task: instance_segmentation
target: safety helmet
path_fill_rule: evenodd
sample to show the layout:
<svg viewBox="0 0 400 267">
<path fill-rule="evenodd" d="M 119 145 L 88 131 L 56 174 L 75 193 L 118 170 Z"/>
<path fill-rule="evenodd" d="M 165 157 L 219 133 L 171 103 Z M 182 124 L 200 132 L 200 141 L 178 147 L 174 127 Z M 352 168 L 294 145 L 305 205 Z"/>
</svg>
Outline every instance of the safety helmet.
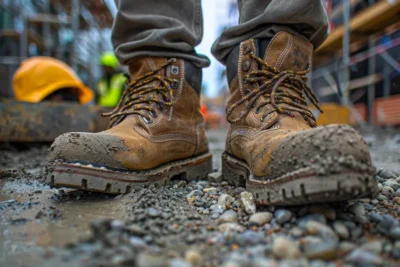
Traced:
<svg viewBox="0 0 400 267">
<path fill-rule="evenodd" d="M 117 68 L 119 64 L 118 60 L 114 54 L 113 52 L 106 52 L 104 53 L 103 53 L 100 59 L 100 65 L 103 66 L 110 67 L 114 69 L 116 69 Z"/>
<path fill-rule="evenodd" d="M 94 96 L 92 90 L 85 86 L 72 69 L 66 64 L 56 59 L 49 57 L 33 57 L 23 61 L 13 77 L 13 89 L 15 98 L 20 101 L 36 103 L 43 100 L 52 93 L 63 88 L 76 88 L 78 93 L 79 103 L 84 104 L 92 100 Z"/>
</svg>

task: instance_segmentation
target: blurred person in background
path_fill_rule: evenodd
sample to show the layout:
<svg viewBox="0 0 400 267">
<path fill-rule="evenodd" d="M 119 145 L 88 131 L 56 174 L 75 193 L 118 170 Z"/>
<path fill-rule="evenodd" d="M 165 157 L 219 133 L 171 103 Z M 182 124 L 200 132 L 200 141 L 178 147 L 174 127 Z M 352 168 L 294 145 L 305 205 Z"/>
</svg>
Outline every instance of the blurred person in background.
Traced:
<svg viewBox="0 0 400 267">
<path fill-rule="evenodd" d="M 15 99 L 19 101 L 35 103 L 46 101 L 67 101 L 85 104 L 91 101 L 94 96 L 93 92 L 87 87 L 83 83 L 69 66 L 63 62 L 51 57 L 33 57 L 23 61 L 13 77 L 13 88 Z"/>
<path fill-rule="evenodd" d="M 368 196 L 376 192 L 377 184 L 367 145 L 355 130 L 345 125 L 332 125 L 325 127 L 317 127 L 315 118 L 309 109 L 306 97 L 318 108 L 317 99 L 307 84 L 307 79 L 312 53 L 328 36 L 328 18 L 322 3 L 318 0 L 238 0 L 240 17 L 238 25 L 225 29 L 212 48 L 213 55 L 226 66 L 230 95 L 227 102 L 227 120 L 229 124 L 225 150 L 222 157 L 222 172 L 225 179 L 232 184 L 246 187 L 253 194 L 257 204 L 272 205 L 296 205 L 308 203 L 339 201 Z M 50 156 L 54 166 L 51 183 L 56 186 L 65 186 L 109 193 L 129 192 L 133 185 L 148 183 L 162 184 L 176 175 L 189 179 L 204 179 L 212 169 L 204 121 L 200 108 L 200 93 L 202 77 L 202 68 L 210 64 L 209 59 L 196 53 L 195 48 L 202 40 L 203 30 L 201 0 L 119 0 L 112 37 L 116 55 L 121 63 L 129 66 L 131 81 L 116 108 L 105 116 L 110 116 L 110 129 L 100 133 L 64 134 L 55 140 Z"/>
<path fill-rule="evenodd" d="M 125 86 L 126 78 L 123 73 L 117 70 L 119 64 L 117 59 L 113 52 L 105 52 L 100 59 L 100 64 L 102 68 L 103 73 L 103 77 L 97 84 L 96 99 L 96 103 L 101 106 L 111 108 L 115 107 L 118 103 L 123 92 Z"/>
</svg>

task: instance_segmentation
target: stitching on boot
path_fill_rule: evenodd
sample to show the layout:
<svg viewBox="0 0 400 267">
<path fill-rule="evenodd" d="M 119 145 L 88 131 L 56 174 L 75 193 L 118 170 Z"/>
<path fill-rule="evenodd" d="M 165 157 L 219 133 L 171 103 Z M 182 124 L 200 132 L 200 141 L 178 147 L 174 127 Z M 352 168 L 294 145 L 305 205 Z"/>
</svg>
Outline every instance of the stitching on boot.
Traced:
<svg viewBox="0 0 400 267">
<path fill-rule="evenodd" d="M 196 140 L 195 139 L 192 135 L 184 133 L 178 132 L 171 133 L 159 135 L 150 135 L 140 127 L 136 126 L 134 128 L 136 132 L 140 134 L 142 136 L 153 142 L 157 142 L 178 141 L 185 141 L 191 143 L 195 145 L 196 144 Z"/>
</svg>

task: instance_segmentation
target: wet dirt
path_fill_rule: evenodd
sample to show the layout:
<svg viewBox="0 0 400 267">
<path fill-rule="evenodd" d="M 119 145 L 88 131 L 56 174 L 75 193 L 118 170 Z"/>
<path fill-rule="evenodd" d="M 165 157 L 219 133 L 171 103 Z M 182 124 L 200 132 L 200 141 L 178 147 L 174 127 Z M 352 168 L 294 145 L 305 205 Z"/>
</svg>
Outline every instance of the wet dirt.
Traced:
<svg viewBox="0 0 400 267">
<path fill-rule="evenodd" d="M 37 144 L 13 146 L 2 144 L 0 148 L 0 266 L 7 266 L 153 266 L 186 266 L 216 266 L 236 256 L 232 255 L 238 248 L 233 234 L 226 236 L 221 233 L 221 224 L 216 219 L 220 217 L 213 218 L 212 201 L 216 202 L 218 195 L 229 194 L 238 199 L 244 189 L 199 182 L 188 185 L 177 180 L 167 189 L 148 188 L 126 195 L 112 196 L 66 189 L 52 189 L 44 183 L 49 144 Z M 377 168 L 400 173 L 400 155 L 398 131 L 390 129 L 379 133 L 368 132 L 364 134 L 371 151 L 373 161 Z M 213 153 L 214 168 L 218 170 L 221 166 L 220 156 L 223 151 L 226 132 L 217 130 L 209 132 L 210 148 Z M 249 224 L 249 217 L 240 207 L 239 200 L 235 200 L 230 210 L 237 212 L 238 219 L 228 217 L 225 227 L 257 229 Z M 187 196 L 197 190 L 201 191 L 215 187 L 218 192 L 216 197 L 207 193 L 208 203 L 194 195 L 193 203 L 189 205 Z M 268 237 L 272 234 L 283 230 L 286 226 L 281 229 L 267 225 L 258 229 L 259 233 Z M 386 208 L 378 207 L 384 212 L 389 212 L 398 220 L 399 208 L 390 203 L 384 203 Z M 188 253 L 193 247 L 197 252 L 192 260 Z M 247 244 L 239 235 L 238 242 L 244 248 Z M 202 259 L 199 265 L 193 263 L 200 253 Z M 341 212 L 341 207 L 335 207 L 337 213 Z M 260 211 L 275 211 L 266 208 Z M 265 250 L 272 244 L 267 244 Z M 392 241 L 391 246 L 396 246 Z M 243 255 L 248 255 L 249 250 Z M 141 252 L 147 251 L 148 255 Z"/>
</svg>

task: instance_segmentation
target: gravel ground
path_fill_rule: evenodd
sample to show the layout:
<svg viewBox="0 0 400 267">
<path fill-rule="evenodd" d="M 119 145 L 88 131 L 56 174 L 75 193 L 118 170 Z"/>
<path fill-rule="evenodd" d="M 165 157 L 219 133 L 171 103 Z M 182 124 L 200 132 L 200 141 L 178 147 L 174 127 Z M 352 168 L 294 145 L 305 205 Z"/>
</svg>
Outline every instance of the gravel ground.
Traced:
<svg viewBox="0 0 400 267">
<path fill-rule="evenodd" d="M 45 162 L 48 147 L 41 145 L 19 147 L 2 145 L 0 149 L 0 265 L 19 266 L 187 266 L 247 266 L 400 266 L 400 178 L 399 174 L 400 152 L 400 138 L 396 130 L 389 129 L 376 133 L 369 131 L 364 134 L 371 149 L 371 154 L 378 169 L 377 176 L 381 192 L 373 198 L 334 204 L 327 204 L 292 207 L 255 207 L 252 196 L 243 189 L 230 186 L 221 178 L 219 157 L 224 145 L 224 131 L 213 131 L 209 133 L 216 172 L 209 175 L 209 181 L 186 182 L 177 180 L 164 187 L 148 186 L 136 189 L 128 195 L 111 196 L 65 189 L 51 189 L 42 183 L 46 171 Z"/>
</svg>

